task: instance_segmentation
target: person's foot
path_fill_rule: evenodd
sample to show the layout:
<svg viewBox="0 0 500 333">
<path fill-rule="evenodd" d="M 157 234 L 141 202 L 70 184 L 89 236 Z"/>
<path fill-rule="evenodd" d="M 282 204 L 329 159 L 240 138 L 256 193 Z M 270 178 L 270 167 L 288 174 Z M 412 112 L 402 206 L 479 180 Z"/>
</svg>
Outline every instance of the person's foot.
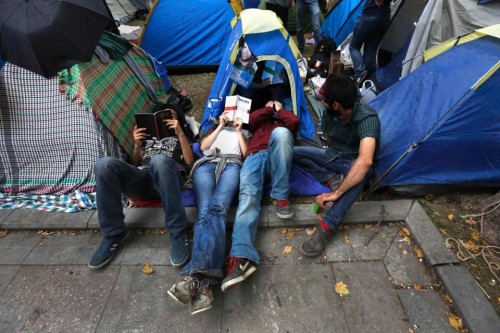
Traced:
<svg viewBox="0 0 500 333">
<path fill-rule="evenodd" d="M 192 300 L 196 293 L 199 285 L 198 279 L 192 277 L 186 276 L 183 280 L 175 284 L 167 291 L 168 295 L 172 297 L 176 302 L 183 305 L 187 305 Z"/>
<path fill-rule="evenodd" d="M 293 209 L 290 205 L 289 201 L 285 199 L 286 200 L 275 200 L 275 201 L 277 216 L 282 219 L 289 219 L 293 217 L 294 213 Z"/>
<path fill-rule="evenodd" d="M 328 185 L 332 192 L 335 192 L 338 188 L 343 180 L 344 179 L 344 175 L 342 174 L 336 174 L 336 175 L 326 181 L 327 185 Z"/>
<path fill-rule="evenodd" d="M 206 311 L 212 308 L 213 294 L 208 280 L 202 280 L 191 303 L 191 314 L 193 315 L 201 312 Z"/>
<path fill-rule="evenodd" d="M 305 42 L 306 44 L 311 45 L 315 45 L 315 39 L 313 38 L 309 38 L 311 39 L 306 39 Z"/>
<path fill-rule="evenodd" d="M 243 258 L 241 258 L 230 256 L 230 260 L 227 272 L 227 276 L 222 282 L 221 288 L 223 292 L 228 288 L 234 286 L 234 285 L 243 281 L 253 273 L 256 271 L 256 267 L 254 263 L 250 260 Z"/>
<path fill-rule="evenodd" d="M 321 254 L 324 250 L 329 240 L 329 237 L 332 232 L 326 230 L 322 227 L 318 225 L 315 231 L 312 236 L 308 240 L 304 241 L 299 250 L 306 256 L 313 257 Z"/>
<path fill-rule="evenodd" d="M 171 252 L 170 256 L 171 264 L 175 267 L 182 266 L 188 261 L 190 253 L 189 245 L 187 240 L 185 231 L 175 234 L 170 234 L 170 244 L 171 242 L 170 248 Z"/>
<path fill-rule="evenodd" d="M 98 269 L 103 267 L 108 264 L 111 260 L 116 250 L 121 243 L 127 238 L 129 233 L 127 229 L 121 233 L 117 235 L 104 237 L 99 246 L 89 261 L 88 266 L 92 269 Z"/>
</svg>

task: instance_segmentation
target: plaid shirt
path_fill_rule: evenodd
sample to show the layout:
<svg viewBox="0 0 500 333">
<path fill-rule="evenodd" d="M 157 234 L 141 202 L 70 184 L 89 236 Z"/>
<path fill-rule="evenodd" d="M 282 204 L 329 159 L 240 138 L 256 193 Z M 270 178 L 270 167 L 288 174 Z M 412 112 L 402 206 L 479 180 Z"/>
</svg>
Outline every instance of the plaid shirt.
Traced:
<svg viewBox="0 0 500 333">
<path fill-rule="evenodd" d="M 328 136 L 331 141 L 330 147 L 326 150 L 326 160 L 330 161 L 338 157 L 349 159 L 356 159 L 359 154 L 360 141 L 364 138 L 369 137 L 374 137 L 377 141 L 377 149 L 380 138 L 380 122 L 376 111 L 360 102 L 356 102 L 351 117 L 344 123 L 334 116 L 327 112 L 323 112 L 322 126 L 324 133 Z"/>
</svg>

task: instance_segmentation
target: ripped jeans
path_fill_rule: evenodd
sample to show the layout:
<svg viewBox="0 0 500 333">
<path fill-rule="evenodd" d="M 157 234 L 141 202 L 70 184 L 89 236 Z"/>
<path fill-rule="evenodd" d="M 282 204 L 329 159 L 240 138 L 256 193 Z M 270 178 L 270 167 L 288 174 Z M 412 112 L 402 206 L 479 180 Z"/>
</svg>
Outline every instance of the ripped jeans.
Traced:
<svg viewBox="0 0 500 333">
<path fill-rule="evenodd" d="M 196 273 L 200 273 L 205 275 L 213 280 L 221 279 L 223 275 L 222 267 L 223 269 L 226 241 L 226 226 L 227 214 L 239 188 L 239 178 L 240 166 L 236 163 L 228 163 L 216 183 L 215 176 L 215 170 L 218 163 L 205 162 L 196 169 L 193 176 L 193 184 L 198 206 L 198 212 L 197 219 L 194 226 L 194 238 L 191 261 L 186 265 L 181 273 L 183 275 L 188 275 Z"/>
</svg>

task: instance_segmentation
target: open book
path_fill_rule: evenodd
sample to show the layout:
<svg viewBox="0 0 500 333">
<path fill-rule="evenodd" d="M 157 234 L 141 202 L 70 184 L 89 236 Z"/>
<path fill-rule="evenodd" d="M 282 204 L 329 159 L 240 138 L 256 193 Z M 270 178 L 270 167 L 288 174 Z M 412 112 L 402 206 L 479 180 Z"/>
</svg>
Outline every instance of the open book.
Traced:
<svg viewBox="0 0 500 333">
<path fill-rule="evenodd" d="M 167 137 L 176 135 L 174 129 L 169 129 L 163 121 L 163 120 L 172 119 L 173 120 L 171 110 L 161 110 L 154 113 L 140 113 L 134 114 L 136 122 L 138 128 L 145 128 L 149 138 L 155 137 L 159 140 Z"/>
<path fill-rule="evenodd" d="M 276 84 L 283 83 L 283 81 L 280 77 L 280 73 L 284 70 L 284 66 L 280 63 L 276 61 L 272 60 L 267 60 L 265 64 L 265 65 L 262 76 L 262 80 L 269 79 L 270 79 L 270 84 Z"/>
<path fill-rule="evenodd" d="M 248 124 L 250 111 L 252 100 L 238 95 L 232 96 L 226 96 L 224 111 L 229 111 L 227 115 L 229 121 L 233 121 L 236 118 L 241 118 L 244 123 Z"/>
</svg>

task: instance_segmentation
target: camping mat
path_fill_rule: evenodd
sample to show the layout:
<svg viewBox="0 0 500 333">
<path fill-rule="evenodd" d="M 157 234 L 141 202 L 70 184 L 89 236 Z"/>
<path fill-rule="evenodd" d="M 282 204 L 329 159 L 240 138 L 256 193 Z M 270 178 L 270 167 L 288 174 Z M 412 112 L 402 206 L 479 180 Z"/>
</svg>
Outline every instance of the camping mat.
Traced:
<svg viewBox="0 0 500 333">
<path fill-rule="evenodd" d="M 72 98 L 76 98 L 92 108 L 94 115 L 106 126 L 129 155 L 133 152 L 134 143 L 133 134 L 133 128 L 135 124 L 134 113 L 152 112 L 156 106 L 149 98 L 146 90 L 139 80 L 128 66 L 124 60 L 110 60 L 107 64 L 103 64 L 95 54 L 91 62 L 73 66 L 70 72 L 64 70 L 60 88 L 66 90 Z M 153 65 L 146 52 L 135 46 L 127 53 L 138 66 L 149 80 L 161 103 L 165 103 L 168 98 L 161 79 L 156 73 Z"/>
<path fill-rule="evenodd" d="M 0 72 L 0 192 L 5 200 L 9 196 L 38 195 L 52 195 L 71 194 L 78 190 L 82 192 L 95 192 L 95 184 L 93 167 L 96 160 L 104 155 L 121 157 L 120 148 L 108 131 L 92 114 L 84 105 L 68 99 L 67 95 L 58 91 L 59 83 L 57 77 L 48 79 L 11 64 L 7 63 Z"/>
</svg>

